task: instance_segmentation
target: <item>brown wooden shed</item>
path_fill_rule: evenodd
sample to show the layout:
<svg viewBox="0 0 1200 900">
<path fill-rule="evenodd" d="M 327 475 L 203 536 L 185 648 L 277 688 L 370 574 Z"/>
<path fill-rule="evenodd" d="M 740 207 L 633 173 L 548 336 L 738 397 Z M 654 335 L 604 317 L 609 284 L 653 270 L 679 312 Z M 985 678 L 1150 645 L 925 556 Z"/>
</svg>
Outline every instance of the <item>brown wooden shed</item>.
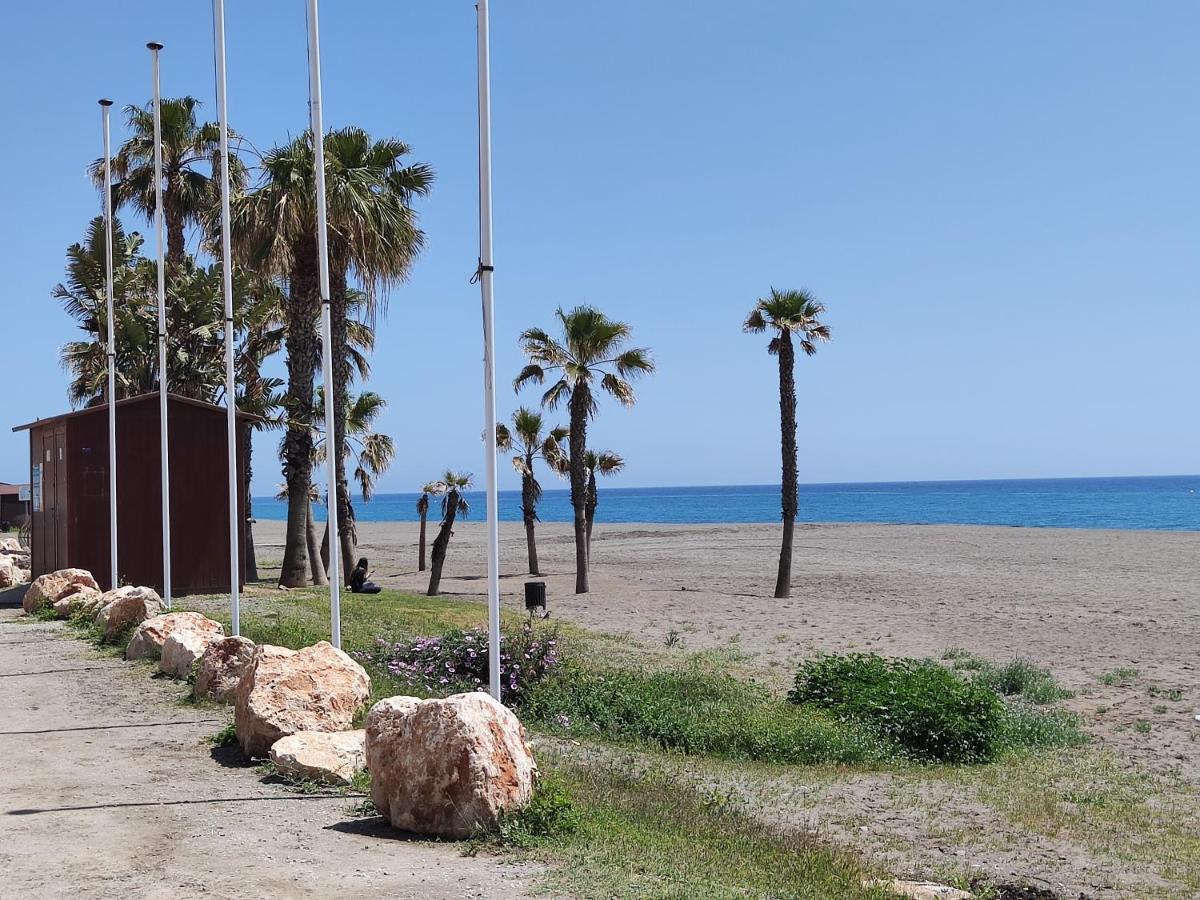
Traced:
<svg viewBox="0 0 1200 900">
<path fill-rule="evenodd" d="M 32 576 L 67 567 L 85 568 L 105 590 L 111 584 L 110 559 L 108 405 L 100 405 L 14 427 L 30 433 L 32 524 Z M 226 412 L 223 407 L 171 394 L 168 400 L 170 475 L 172 593 L 176 595 L 230 590 Z M 155 392 L 121 400 L 116 403 L 118 520 L 119 582 L 163 588 L 159 396 Z M 239 579 L 244 584 L 246 528 L 244 491 L 239 490 Z M 238 440 L 239 485 L 245 478 L 244 440 Z M 238 430 L 249 428 L 254 417 L 239 413 Z"/>
</svg>

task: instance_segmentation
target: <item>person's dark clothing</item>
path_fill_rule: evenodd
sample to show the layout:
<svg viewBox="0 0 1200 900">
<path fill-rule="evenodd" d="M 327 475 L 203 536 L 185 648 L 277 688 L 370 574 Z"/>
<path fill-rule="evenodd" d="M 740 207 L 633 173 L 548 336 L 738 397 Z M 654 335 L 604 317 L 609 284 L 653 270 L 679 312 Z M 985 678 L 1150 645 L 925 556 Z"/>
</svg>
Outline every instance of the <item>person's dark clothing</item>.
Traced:
<svg viewBox="0 0 1200 900">
<path fill-rule="evenodd" d="M 365 567 L 356 567 L 352 572 L 350 579 L 350 586 L 353 593 L 377 594 L 382 590 L 372 582 L 366 580 L 367 570 Z"/>
</svg>

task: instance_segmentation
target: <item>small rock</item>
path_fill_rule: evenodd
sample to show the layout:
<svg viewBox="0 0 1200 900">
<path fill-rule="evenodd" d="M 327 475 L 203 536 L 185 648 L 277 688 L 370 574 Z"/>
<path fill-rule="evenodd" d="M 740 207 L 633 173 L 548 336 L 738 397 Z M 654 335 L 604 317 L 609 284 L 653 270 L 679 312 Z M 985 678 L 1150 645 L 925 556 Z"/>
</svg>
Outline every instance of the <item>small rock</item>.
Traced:
<svg viewBox="0 0 1200 900">
<path fill-rule="evenodd" d="M 43 575 L 34 580 L 24 596 L 22 603 L 25 613 L 32 613 L 44 606 L 51 604 L 81 587 L 88 587 L 95 590 L 100 589 L 90 572 L 82 569 L 68 568 Z"/>
<path fill-rule="evenodd" d="M 167 638 L 176 630 L 188 630 L 211 635 L 218 638 L 224 637 L 224 630 L 220 623 L 210 619 L 197 612 L 174 612 L 155 616 L 144 621 L 135 629 L 126 649 L 126 659 L 133 660 L 144 658 L 160 658 Z"/>
<path fill-rule="evenodd" d="M 255 644 L 247 638 L 236 636 L 213 641 L 208 646 L 200 660 L 193 692 L 196 698 L 207 698 L 222 702 L 232 702 L 237 686 L 254 657 Z"/>
<path fill-rule="evenodd" d="M 10 536 L 0 537 L 0 553 L 7 554 L 20 554 L 22 550 L 18 539 Z"/>
<path fill-rule="evenodd" d="M 365 729 L 335 733 L 302 731 L 280 739 L 270 748 L 270 757 L 280 774 L 293 779 L 337 785 L 349 785 L 355 773 L 365 767 Z"/>
<path fill-rule="evenodd" d="M 482 826 L 493 825 L 502 813 L 519 808 L 530 801 L 538 771 L 522 725 L 513 713 L 485 693 L 457 694 L 445 699 L 420 700 L 410 697 L 393 697 L 377 702 L 368 715 L 366 726 L 367 767 L 372 775 L 372 799 L 381 814 L 395 827 L 425 835 L 465 839 Z"/>
<path fill-rule="evenodd" d="M 152 588 L 146 587 L 123 586 L 112 591 L 106 592 L 100 599 L 105 602 L 96 617 L 95 624 L 101 628 L 103 641 L 112 643 L 131 627 L 160 614 L 163 608 L 161 598 Z"/>
<path fill-rule="evenodd" d="M 18 564 L 15 558 L 4 554 L 0 554 L 0 589 L 11 587 L 23 581 L 23 571 Z"/>
<path fill-rule="evenodd" d="M 247 757 L 264 757 L 279 738 L 301 731 L 335 732 L 349 730 L 357 710 L 370 698 L 370 681 L 365 670 L 345 653 L 323 641 L 297 651 L 268 645 L 258 646 L 235 692 L 235 726 L 239 743 Z"/>
<path fill-rule="evenodd" d="M 163 644 L 159 667 L 161 672 L 180 679 L 186 679 L 191 675 L 193 667 L 200 659 L 209 645 L 218 639 L 223 638 L 223 632 L 218 623 L 218 631 L 184 628 L 175 628 Z"/>
</svg>

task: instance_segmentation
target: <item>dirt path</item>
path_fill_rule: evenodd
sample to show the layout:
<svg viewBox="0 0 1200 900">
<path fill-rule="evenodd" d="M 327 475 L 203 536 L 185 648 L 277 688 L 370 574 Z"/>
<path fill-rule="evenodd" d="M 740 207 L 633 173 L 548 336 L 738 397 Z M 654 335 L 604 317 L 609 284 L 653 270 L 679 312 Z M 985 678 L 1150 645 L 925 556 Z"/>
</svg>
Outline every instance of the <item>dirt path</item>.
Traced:
<svg viewBox="0 0 1200 900">
<path fill-rule="evenodd" d="M 408 840 L 373 819 L 358 819 L 348 813 L 355 798 L 304 796 L 263 781 L 254 769 L 238 765 L 210 747 L 206 740 L 230 720 L 226 711 L 180 706 L 184 690 L 177 682 L 151 678 L 147 667 L 101 656 L 54 623 L 20 623 L 20 609 L 0 609 L 0 898 L 41 898 L 258 898 L 267 897 L 508 898 L 525 896 L 537 873 L 531 869 L 463 855 L 460 847 Z"/>
</svg>

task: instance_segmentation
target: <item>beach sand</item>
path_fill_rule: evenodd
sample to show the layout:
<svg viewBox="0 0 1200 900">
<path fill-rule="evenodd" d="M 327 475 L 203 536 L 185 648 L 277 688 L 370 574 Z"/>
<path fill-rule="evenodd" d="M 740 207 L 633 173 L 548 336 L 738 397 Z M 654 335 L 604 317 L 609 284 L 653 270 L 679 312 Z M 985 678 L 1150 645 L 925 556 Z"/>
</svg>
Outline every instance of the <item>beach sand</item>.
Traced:
<svg viewBox="0 0 1200 900">
<path fill-rule="evenodd" d="M 1060 681 L 1079 693 L 1068 704 L 1083 715 L 1092 737 L 1152 770 L 1176 772 L 1200 781 L 1200 607 L 1200 533 L 1011 528 L 979 526 L 799 525 L 796 532 L 792 599 L 772 598 L 780 528 L 766 525 L 597 525 L 593 539 L 592 591 L 574 595 L 573 538 L 569 523 L 539 524 L 538 549 L 552 616 L 662 650 L 673 631 L 681 651 L 718 647 L 736 649 L 784 686 L 801 658 L 820 651 L 873 651 L 888 655 L 939 656 L 948 648 L 963 648 L 998 662 L 1022 655 L 1050 668 Z M 423 593 L 428 574 L 416 572 L 417 523 L 366 523 L 359 524 L 361 554 L 370 558 L 374 579 L 383 586 Z M 487 586 L 483 522 L 457 523 L 442 583 L 444 595 L 483 600 Z M 501 523 L 502 597 L 506 607 L 521 609 L 526 567 L 524 532 L 520 523 Z M 260 558 L 282 558 L 283 522 L 258 522 L 255 535 Z M 1101 677 L 1117 668 L 1138 670 L 1122 684 L 1104 685 Z M 1151 709 L 1174 688 L 1183 694 L 1164 714 Z M 1152 740 L 1132 727 L 1142 720 L 1152 720 Z"/>
</svg>

